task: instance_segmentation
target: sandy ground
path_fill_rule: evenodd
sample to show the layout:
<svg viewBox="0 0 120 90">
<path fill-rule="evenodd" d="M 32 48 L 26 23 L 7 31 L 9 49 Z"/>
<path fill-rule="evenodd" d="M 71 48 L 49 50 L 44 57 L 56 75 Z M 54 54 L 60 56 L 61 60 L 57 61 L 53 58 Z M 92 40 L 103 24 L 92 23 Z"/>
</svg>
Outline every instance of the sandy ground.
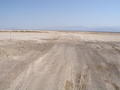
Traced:
<svg viewBox="0 0 120 90">
<path fill-rule="evenodd" d="M 118 33 L 99 33 L 79 32 L 58 32 L 54 31 L 50 32 L 51 31 L 45 32 L 0 32 L 0 90 L 120 90 L 120 34 Z"/>
</svg>

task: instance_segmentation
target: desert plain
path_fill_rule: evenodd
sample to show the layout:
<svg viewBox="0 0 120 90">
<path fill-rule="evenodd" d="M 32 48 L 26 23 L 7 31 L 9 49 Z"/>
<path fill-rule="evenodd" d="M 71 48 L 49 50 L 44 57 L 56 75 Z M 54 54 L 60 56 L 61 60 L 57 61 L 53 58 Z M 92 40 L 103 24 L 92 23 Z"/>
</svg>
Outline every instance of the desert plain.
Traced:
<svg viewBox="0 0 120 90">
<path fill-rule="evenodd" d="M 8 31 L 4 32 L 0 32 L 0 90 L 120 90 L 120 33 L 95 32 L 79 32 L 51 31 Z"/>
</svg>

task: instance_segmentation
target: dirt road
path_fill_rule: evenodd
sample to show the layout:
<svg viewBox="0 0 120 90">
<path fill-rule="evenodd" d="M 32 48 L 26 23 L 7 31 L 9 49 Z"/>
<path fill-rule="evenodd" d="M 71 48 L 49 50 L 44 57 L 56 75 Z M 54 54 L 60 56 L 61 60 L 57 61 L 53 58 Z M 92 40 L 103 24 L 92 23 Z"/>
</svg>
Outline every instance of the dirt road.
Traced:
<svg viewBox="0 0 120 90">
<path fill-rule="evenodd" d="M 83 41 L 63 39 L 63 37 L 58 37 L 60 38 L 56 40 L 49 40 L 47 39 L 45 43 L 34 40 L 5 40 L 7 41 L 1 40 L 0 43 L 0 90 L 120 90 L 120 42 L 110 41 L 112 42 L 94 41 L 96 42 L 90 41 Z"/>
</svg>

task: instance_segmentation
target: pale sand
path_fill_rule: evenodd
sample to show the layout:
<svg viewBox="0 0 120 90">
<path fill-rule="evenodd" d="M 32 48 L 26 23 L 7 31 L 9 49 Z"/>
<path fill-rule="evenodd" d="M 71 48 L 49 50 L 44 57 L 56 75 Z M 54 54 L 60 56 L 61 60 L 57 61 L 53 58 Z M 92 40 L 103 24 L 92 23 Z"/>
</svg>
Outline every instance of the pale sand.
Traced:
<svg viewBox="0 0 120 90">
<path fill-rule="evenodd" d="M 65 32 L 49 31 L 45 31 L 47 32 L 41 31 L 43 32 L 0 32 L 0 90 L 120 90 L 120 33 L 106 33 L 74 32 Z"/>
</svg>

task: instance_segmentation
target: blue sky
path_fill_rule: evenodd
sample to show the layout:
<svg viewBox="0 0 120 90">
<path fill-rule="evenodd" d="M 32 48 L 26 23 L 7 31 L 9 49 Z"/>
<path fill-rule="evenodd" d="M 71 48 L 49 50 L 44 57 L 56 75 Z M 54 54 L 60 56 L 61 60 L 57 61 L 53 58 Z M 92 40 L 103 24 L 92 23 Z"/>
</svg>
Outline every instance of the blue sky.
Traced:
<svg viewBox="0 0 120 90">
<path fill-rule="evenodd" d="M 87 28 L 104 27 L 112 27 L 112 31 L 114 26 L 115 29 L 116 27 L 118 32 L 119 31 L 118 29 L 120 26 L 120 0 L 0 0 L 0 28 L 7 29 L 41 29 L 48 28 L 46 29 L 55 28 L 60 28 L 64 29 L 65 28 L 80 28 L 82 27 L 84 29 L 83 27 Z"/>
</svg>

